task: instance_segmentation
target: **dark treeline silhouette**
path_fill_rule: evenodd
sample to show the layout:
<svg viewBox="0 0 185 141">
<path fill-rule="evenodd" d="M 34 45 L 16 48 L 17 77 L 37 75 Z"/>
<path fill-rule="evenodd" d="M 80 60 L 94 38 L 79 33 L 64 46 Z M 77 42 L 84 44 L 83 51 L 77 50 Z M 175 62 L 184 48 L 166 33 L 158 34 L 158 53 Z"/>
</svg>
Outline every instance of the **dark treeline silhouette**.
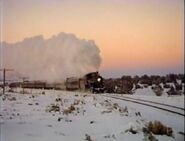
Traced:
<svg viewBox="0 0 185 141">
<path fill-rule="evenodd" d="M 168 88 L 172 91 L 169 92 L 170 94 L 176 92 L 174 91 L 178 91 L 182 90 L 182 83 L 184 83 L 184 79 L 185 75 L 183 74 L 168 74 L 164 76 L 156 75 L 145 75 L 147 74 L 140 76 L 137 75 L 135 76 L 124 75 L 120 78 L 110 78 L 105 80 L 105 82 L 106 92 L 111 93 L 130 93 L 134 92 L 132 91 L 135 85 L 135 89 L 143 88 L 138 84 L 142 84 L 145 88 L 149 86 L 153 86 L 152 88 L 159 94 L 159 90 L 161 94 L 162 89 L 160 84 L 163 84 L 163 88 Z M 174 84 L 174 86 L 169 85 L 169 83 Z M 154 87 L 153 85 L 154 85 L 156 86 Z"/>
</svg>

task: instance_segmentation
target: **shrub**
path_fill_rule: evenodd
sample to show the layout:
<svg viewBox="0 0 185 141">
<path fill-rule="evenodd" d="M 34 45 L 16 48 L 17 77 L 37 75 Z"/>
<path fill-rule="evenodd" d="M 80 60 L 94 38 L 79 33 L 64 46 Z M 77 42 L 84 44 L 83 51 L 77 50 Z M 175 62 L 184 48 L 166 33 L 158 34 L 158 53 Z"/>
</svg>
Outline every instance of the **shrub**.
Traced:
<svg viewBox="0 0 185 141">
<path fill-rule="evenodd" d="M 168 84 L 164 84 L 164 86 L 162 87 L 166 88 L 170 88 L 170 85 Z"/>
<path fill-rule="evenodd" d="M 130 127 L 130 128 L 125 131 L 125 132 L 129 132 L 133 134 L 135 134 L 139 132 L 132 127 Z"/>
<path fill-rule="evenodd" d="M 71 113 L 75 110 L 75 107 L 72 105 L 66 109 L 63 110 L 63 114 L 66 114 L 67 115 Z"/>
<path fill-rule="evenodd" d="M 89 136 L 91 135 L 85 134 L 85 140 L 88 141 L 92 141 L 91 137 Z"/>
<path fill-rule="evenodd" d="M 58 104 L 51 104 L 51 106 L 47 107 L 49 108 L 45 110 L 47 111 L 50 112 L 54 111 L 52 112 L 59 112 L 60 110 L 60 108 Z"/>
<path fill-rule="evenodd" d="M 154 133 L 152 134 L 161 135 L 173 136 L 172 133 L 173 135 L 173 131 L 171 127 L 167 127 L 167 126 L 162 124 L 160 121 L 157 121 L 151 122 L 151 120 L 148 124 L 147 129 L 148 127 L 148 131 Z"/>
<path fill-rule="evenodd" d="M 182 84 L 175 83 L 176 90 L 182 90 Z"/>
<path fill-rule="evenodd" d="M 159 85 L 155 85 L 157 86 L 153 87 L 153 91 L 155 92 L 156 96 L 161 96 L 163 92 L 163 88 Z"/>
</svg>

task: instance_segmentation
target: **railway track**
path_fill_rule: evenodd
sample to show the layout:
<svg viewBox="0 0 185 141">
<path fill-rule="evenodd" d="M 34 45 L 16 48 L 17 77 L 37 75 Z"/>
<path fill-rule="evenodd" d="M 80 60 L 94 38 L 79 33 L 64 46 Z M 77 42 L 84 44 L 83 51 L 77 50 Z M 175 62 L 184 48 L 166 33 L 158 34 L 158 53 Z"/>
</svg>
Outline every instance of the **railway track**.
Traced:
<svg viewBox="0 0 185 141">
<path fill-rule="evenodd" d="M 172 105 L 161 103 L 148 100 L 141 99 L 133 98 L 122 95 L 121 97 L 130 99 L 135 100 L 139 100 L 140 101 L 152 103 L 164 106 L 166 106 L 178 109 L 183 110 L 185 110 L 184 108 Z M 114 96 L 116 96 L 115 94 Z"/>
<path fill-rule="evenodd" d="M 173 105 L 165 104 L 157 102 L 147 100 L 132 98 L 124 96 L 110 95 L 112 94 L 108 95 L 103 94 L 102 96 L 111 98 L 121 100 L 130 102 L 142 105 L 148 106 L 153 108 L 158 109 L 169 112 L 175 114 L 183 116 L 185 116 L 185 109 L 181 107 L 178 107 Z"/>
</svg>

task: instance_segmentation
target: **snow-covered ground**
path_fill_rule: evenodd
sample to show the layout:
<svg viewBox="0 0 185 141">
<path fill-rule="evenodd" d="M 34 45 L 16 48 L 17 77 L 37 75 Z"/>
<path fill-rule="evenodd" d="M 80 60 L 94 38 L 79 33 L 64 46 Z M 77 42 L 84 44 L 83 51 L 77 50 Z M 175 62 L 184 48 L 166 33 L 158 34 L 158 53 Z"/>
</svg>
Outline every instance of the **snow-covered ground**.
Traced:
<svg viewBox="0 0 185 141">
<path fill-rule="evenodd" d="M 183 141 L 185 136 L 179 133 L 184 133 L 184 117 L 182 116 L 173 114 L 152 108 L 124 101 L 108 98 L 101 95 L 76 92 L 72 92 L 49 90 L 28 90 L 33 94 L 8 93 L 4 96 L 0 96 L 0 100 L 1 104 L 0 111 L 1 141 L 84 141 L 82 140 L 96 141 L 149 141 L 148 136 L 143 131 L 143 127 L 146 127 L 149 121 L 159 121 L 165 125 L 172 128 L 174 138 L 166 135 L 152 135 L 160 141 Z M 149 95 L 151 96 L 145 96 L 140 94 L 138 95 L 132 95 L 132 97 L 166 103 L 184 107 L 184 95 L 180 96 L 167 97 L 167 96 L 160 97 Z M 135 134 L 130 131 L 131 128 L 138 133 Z"/>
</svg>

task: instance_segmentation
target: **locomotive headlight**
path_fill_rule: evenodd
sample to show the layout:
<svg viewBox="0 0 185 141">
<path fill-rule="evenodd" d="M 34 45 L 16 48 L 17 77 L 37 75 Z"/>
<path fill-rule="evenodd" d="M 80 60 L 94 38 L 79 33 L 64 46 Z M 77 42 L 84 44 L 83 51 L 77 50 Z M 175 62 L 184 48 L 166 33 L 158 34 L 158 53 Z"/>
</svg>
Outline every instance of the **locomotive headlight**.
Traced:
<svg viewBox="0 0 185 141">
<path fill-rule="evenodd" d="M 98 78 L 97 81 L 100 82 L 101 80 L 101 78 Z"/>
</svg>

